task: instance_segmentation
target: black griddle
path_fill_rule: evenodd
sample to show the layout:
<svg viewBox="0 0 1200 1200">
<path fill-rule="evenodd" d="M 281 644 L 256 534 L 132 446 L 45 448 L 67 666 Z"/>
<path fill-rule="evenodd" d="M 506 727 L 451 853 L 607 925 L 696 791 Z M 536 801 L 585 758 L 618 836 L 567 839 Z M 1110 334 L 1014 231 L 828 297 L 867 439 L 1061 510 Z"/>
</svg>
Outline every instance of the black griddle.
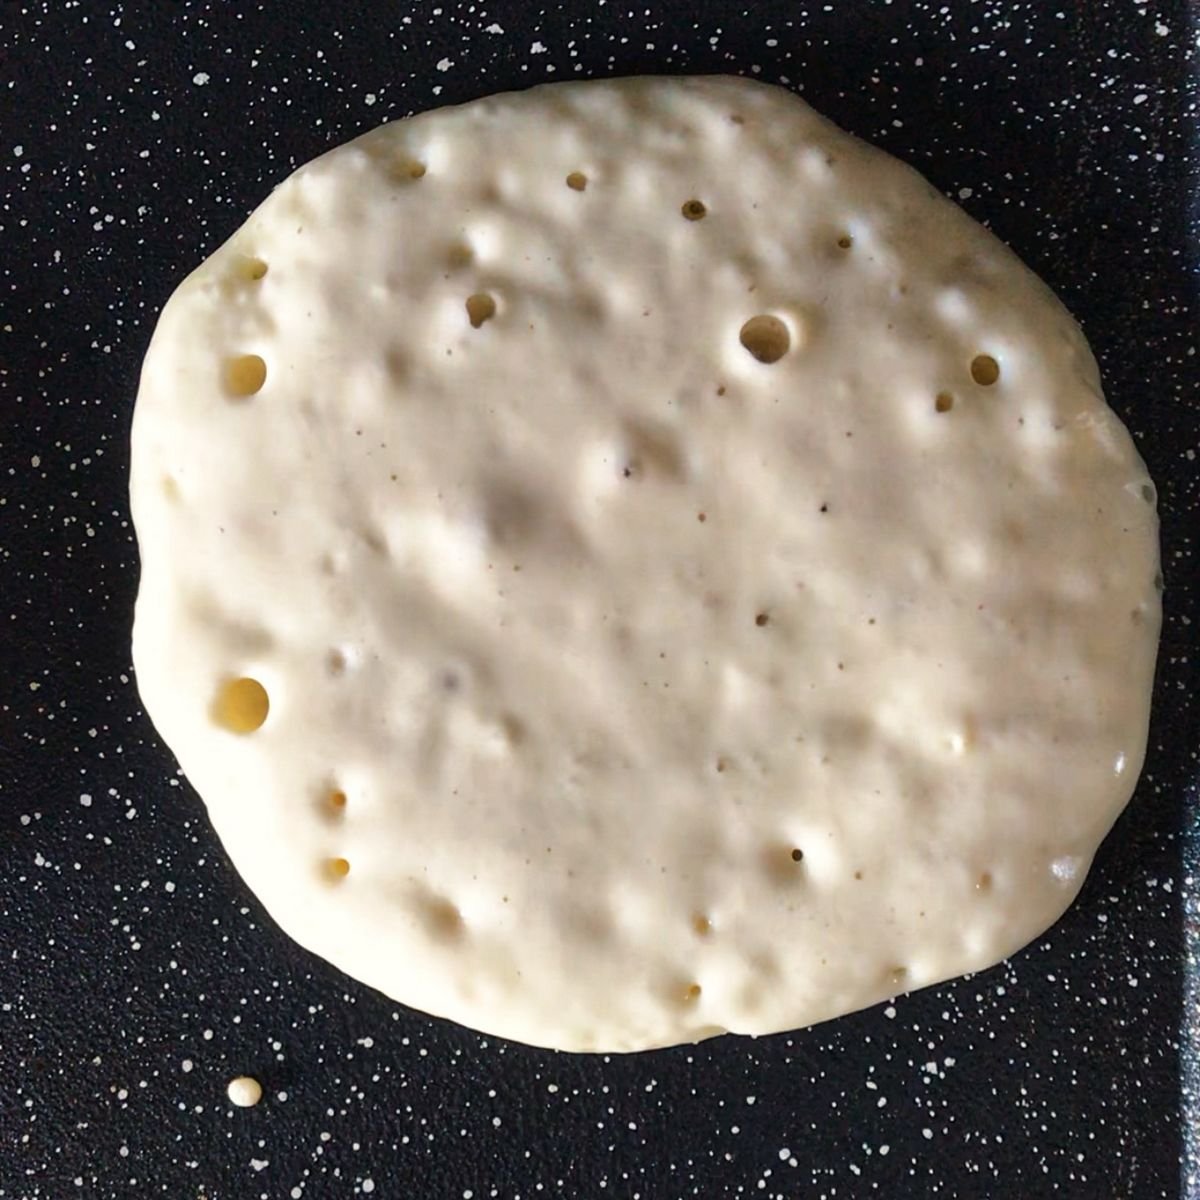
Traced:
<svg viewBox="0 0 1200 1200">
<path fill-rule="evenodd" d="M 1197 821 L 1198 454 L 1196 9 L 1183 1 L 1095 0 L 635 4 L 341 3 L 11 3 L 0 6 L 0 1038 L 0 1198 L 116 1198 L 537 1197 L 1175 1197 L 1197 1195 L 1190 1084 L 1198 990 L 1184 963 L 1200 927 L 1183 836 Z M 388 118 L 537 82 L 649 72 L 733 72 L 792 86 L 836 122 L 911 162 L 1018 251 L 1081 320 L 1100 361 L 1110 401 L 1129 425 L 1161 491 L 1166 614 L 1148 766 L 1133 802 L 1104 847 L 1079 901 L 1047 936 L 999 967 L 804 1032 L 612 1058 L 567 1056 L 500 1042 L 402 1008 L 301 951 L 277 930 L 233 872 L 202 810 L 140 707 L 128 652 L 138 564 L 126 499 L 127 437 L 140 360 L 167 295 L 297 165 Z M 241 1072 L 260 1078 L 266 1095 L 254 1110 L 231 1110 L 224 1085 Z"/>
</svg>

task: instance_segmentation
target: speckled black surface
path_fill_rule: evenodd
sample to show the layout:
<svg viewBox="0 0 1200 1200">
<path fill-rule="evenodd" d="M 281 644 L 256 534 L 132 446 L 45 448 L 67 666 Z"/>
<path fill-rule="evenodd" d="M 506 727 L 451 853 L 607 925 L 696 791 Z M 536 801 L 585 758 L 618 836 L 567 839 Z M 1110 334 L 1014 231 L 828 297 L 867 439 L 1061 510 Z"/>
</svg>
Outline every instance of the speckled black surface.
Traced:
<svg viewBox="0 0 1200 1200">
<path fill-rule="evenodd" d="M 869 2 L 570 6 L 570 15 L 519 4 L 20 4 L 0 6 L 0 1172 L 0 1197 L 386 1197 L 979 1196 L 1176 1197 L 1190 1193 L 1180 1031 L 1196 1033 L 1196 1013 L 1184 1013 L 1184 837 L 1197 778 L 1196 550 L 1200 431 L 1194 190 L 1197 32 L 1185 1 Z M 507 1046 L 401 1009 L 302 953 L 273 927 L 233 873 L 202 812 L 141 710 L 129 666 L 128 635 L 138 565 L 125 501 L 126 439 L 139 363 L 157 312 L 171 290 L 293 166 L 388 117 L 539 81 L 649 71 L 736 71 L 791 84 L 836 121 L 913 162 L 1016 248 L 1080 317 L 1102 363 L 1111 402 L 1131 426 L 1161 490 L 1167 614 L 1149 762 L 1134 802 L 1103 850 L 1080 901 L 1050 935 L 1001 967 L 808 1032 L 605 1060 Z M 224 1084 L 239 1072 L 258 1076 L 267 1093 L 257 1109 L 231 1110 Z"/>
</svg>

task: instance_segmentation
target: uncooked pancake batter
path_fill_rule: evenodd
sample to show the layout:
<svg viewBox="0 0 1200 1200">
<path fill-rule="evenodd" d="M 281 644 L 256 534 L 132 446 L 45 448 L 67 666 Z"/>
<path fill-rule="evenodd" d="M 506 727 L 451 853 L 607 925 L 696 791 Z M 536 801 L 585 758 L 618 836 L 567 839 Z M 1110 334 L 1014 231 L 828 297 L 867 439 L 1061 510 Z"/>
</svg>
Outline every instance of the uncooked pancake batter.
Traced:
<svg viewBox="0 0 1200 1200">
<path fill-rule="evenodd" d="M 236 866 L 284 930 L 346 972 L 411 1005 L 505 1037 L 572 1050 L 633 1050 L 733 1031 L 762 1034 L 818 1021 L 995 962 L 1047 928 L 1076 895 L 1095 849 L 1130 796 L 1141 765 L 1160 615 L 1155 491 L 1124 427 L 1104 403 L 1095 364 L 1077 324 L 1010 252 L 904 165 L 839 131 L 785 91 L 739 80 L 689 78 L 563 84 L 438 111 L 381 128 L 295 172 L 177 292 L 164 310 L 144 367 L 133 432 L 132 500 L 143 564 L 133 643 L 138 682 L 149 712 L 202 798 Z"/>
</svg>

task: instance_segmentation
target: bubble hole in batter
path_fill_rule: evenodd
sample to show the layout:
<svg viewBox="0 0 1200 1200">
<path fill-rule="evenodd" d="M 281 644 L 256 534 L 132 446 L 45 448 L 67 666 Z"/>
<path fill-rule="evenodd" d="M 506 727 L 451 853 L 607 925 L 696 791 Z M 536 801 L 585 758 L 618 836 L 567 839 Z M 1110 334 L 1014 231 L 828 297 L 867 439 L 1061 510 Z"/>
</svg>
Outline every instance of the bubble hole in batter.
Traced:
<svg viewBox="0 0 1200 1200">
<path fill-rule="evenodd" d="M 973 380 L 978 386 L 991 387 L 999 381 L 1001 372 L 999 363 L 993 356 L 986 354 L 979 354 L 974 357 L 970 366 L 970 372 Z"/>
<path fill-rule="evenodd" d="M 739 339 L 743 347 L 759 362 L 770 365 L 779 361 L 788 353 L 791 343 L 791 338 L 786 324 L 777 317 L 767 314 L 760 314 L 749 319 L 742 326 L 739 335 Z"/>
<path fill-rule="evenodd" d="M 246 398 L 258 393 L 266 383 L 267 367 L 263 358 L 256 354 L 246 354 L 231 358 L 225 362 L 223 374 L 225 386 L 230 395 L 236 398 Z"/>
<path fill-rule="evenodd" d="M 237 276 L 245 282 L 257 282 L 263 279 L 268 273 L 268 263 L 256 256 L 248 255 L 239 255 L 237 265 Z"/>
<path fill-rule="evenodd" d="M 256 679 L 249 677 L 239 677 L 226 680 L 219 685 L 211 706 L 211 717 L 218 726 L 229 732 L 245 735 L 258 730 L 266 721 L 270 706 L 269 696 L 264 686 Z"/>
<path fill-rule="evenodd" d="M 329 857 L 323 864 L 324 873 L 331 882 L 339 882 L 343 880 L 349 875 L 351 868 L 350 863 L 345 857 Z"/>
<path fill-rule="evenodd" d="M 482 292 L 471 295 L 467 300 L 465 306 L 472 327 L 478 329 L 495 315 L 497 308 L 495 300 L 491 295 Z"/>
</svg>

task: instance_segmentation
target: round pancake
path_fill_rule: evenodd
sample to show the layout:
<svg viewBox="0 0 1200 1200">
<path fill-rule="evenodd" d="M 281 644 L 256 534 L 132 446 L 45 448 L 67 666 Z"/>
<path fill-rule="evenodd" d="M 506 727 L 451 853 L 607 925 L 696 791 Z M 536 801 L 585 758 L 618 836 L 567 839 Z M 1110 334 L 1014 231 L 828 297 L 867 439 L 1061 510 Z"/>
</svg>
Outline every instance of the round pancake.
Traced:
<svg viewBox="0 0 1200 1200">
<path fill-rule="evenodd" d="M 131 496 L 142 561 L 133 650 L 140 692 L 243 877 L 288 934 L 341 969 L 407 1004 L 507 1038 L 570 1050 L 630 1051 L 734 1031 L 761 1034 L 812 1023 L 997 961 L 1050 926 L 1077 893 L 1094 851 L 1129 797 L 1142 762 L 1160 613 L 1155 491 L 1124 427 L 1104 403 L 1094 359 L 1071 316 L 1008 250 L 904 165 L 841 132 L 784 90 L 724 77 L 557 84 L 420 115 L 376 130 L 296 171 L 169 300 L 145 361 L 134 421 Z"/>
</svg>

